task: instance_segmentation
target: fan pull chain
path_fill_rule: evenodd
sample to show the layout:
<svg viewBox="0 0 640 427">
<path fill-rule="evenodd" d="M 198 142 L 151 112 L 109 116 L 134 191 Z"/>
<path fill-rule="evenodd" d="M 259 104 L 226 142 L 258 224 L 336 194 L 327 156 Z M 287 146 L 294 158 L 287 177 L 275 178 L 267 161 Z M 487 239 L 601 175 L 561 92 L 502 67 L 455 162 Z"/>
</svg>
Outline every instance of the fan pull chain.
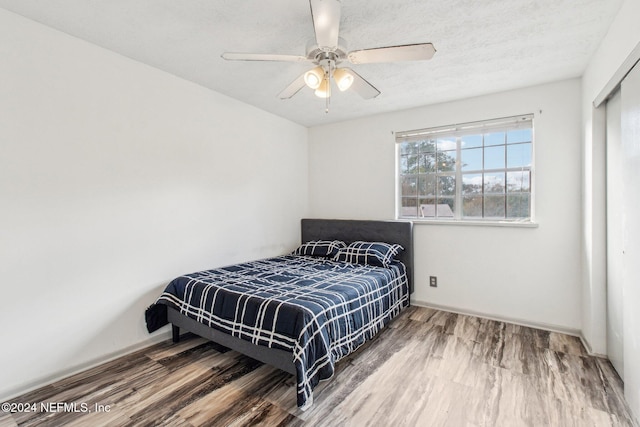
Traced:
<svg viewBox="0 0 640 427">
<path fill-rule="evenodd" d="M 332 71 L 332 61 L 329 61 L 328 72 L 327 96 L 325 99 L 325 114 L 329 114 L 329 106 L 330 102 L 332 85 L 331 84 L 331 80 L 333 72 Z"/>
</svg>

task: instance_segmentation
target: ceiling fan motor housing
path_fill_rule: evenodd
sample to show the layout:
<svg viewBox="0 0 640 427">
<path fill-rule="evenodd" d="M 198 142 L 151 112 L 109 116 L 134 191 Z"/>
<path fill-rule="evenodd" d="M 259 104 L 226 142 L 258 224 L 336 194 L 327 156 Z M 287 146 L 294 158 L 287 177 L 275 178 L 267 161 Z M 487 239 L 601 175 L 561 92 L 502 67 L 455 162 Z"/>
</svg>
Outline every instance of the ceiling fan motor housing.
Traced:
<svg viewBox="0 0 640 427">
<path fill-rule="evenodd" d="M 306 58 L 318 65 L 322 65 L 322 61 L 331 60 L 336 66 L 347 58 L 347 52 L 345 40 L 340 37 L 338 46 L 334 49 L 323 48 L 312 42 L 307 45 L 307 53 Z"/>
</svg>

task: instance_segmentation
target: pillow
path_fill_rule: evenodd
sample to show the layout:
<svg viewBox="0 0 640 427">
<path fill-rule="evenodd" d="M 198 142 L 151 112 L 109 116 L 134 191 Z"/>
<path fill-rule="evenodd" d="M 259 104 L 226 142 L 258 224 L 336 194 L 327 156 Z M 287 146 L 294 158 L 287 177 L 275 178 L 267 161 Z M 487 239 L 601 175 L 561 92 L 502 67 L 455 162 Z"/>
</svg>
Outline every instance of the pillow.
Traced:
<svg viewBox="0 0 640 427">
<path fill-rule="evenodd" d="M 398 244 L 392 244 L 381 242 L 373 242 L 355 241 L 345 248 L 339 250 L 335 256 L 333 261 L 338 261 L 361 264 L 366 264 L 376 266 L 388 267 L 396 255 L 405 248 Z"/>
<path fill-rule="evenodd" d="M 302 255 L 320 257 L 332 257 L 336 255 L 341 248 L 347 248 L 346 244 L 344 242 L 337 240 L 330 241 L 324 240 L 317 240 L 304 243 L 293 252 L 293 255 Z"/>
</svg>

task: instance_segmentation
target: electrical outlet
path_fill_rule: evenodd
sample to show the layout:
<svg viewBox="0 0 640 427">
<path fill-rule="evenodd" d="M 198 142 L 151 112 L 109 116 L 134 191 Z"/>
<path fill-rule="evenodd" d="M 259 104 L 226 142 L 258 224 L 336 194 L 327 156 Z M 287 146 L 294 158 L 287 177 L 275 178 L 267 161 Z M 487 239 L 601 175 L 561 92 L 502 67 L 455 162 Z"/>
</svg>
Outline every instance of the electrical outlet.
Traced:
<svg viewBox="0 0 640 427">
<path fill-rule="evenodd" d="M 435 276 L 430 276 L 429 281 L 430 279 L 430 286 L 433 287 L 437 287 L 437 277 Z"/>
</svg>

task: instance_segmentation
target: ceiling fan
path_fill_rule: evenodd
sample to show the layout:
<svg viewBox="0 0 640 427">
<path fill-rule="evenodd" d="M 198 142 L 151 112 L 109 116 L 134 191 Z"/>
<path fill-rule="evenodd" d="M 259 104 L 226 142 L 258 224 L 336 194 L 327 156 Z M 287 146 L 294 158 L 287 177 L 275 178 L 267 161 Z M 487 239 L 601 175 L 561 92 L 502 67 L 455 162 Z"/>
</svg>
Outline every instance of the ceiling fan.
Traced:
<svg viewBox="0 0 640 427">
<path fill-rule="evenodd" d="M 317 97 L 326 98 L 328 112 L 328 102 L 331 95 L 332 79 L 341 92 L 350 88 L 367 100 L 379 95 L 380 91 L 353 70 L 339 65 L 346 61 L 355 64 L 425 60 L 431 59 L 436 51 L 432 43 L 425 43 L 383 47 L 351 51 L 346 50 L 344 40 L 339 37 L 339 28 L 341 13 L 341 0 L 310 0 L 311 13 L 314 26 L 315 40 L 307 47 L 306 56 L 280 54 L 244 53 L 224 52 L 221 57 L 227 60 L 256 61 L 311 62 L 317 66 L 302 74 L 278 95 L 280 99 L 290 99 L 305 86 L 314 90 Z"/>
</svg>

